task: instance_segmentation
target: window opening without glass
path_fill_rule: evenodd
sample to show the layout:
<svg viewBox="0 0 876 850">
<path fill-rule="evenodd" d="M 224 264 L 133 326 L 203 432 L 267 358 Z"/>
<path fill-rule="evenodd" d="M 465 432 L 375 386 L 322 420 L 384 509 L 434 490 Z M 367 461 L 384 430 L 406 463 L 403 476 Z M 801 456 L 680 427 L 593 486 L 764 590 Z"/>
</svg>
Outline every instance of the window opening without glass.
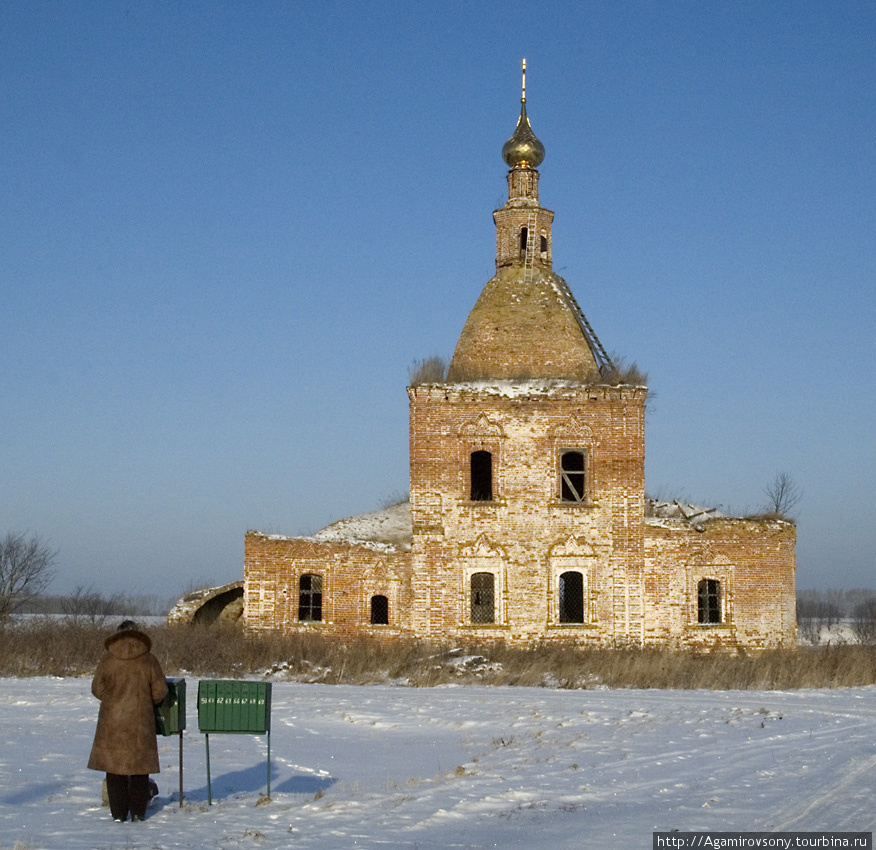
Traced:
<svg viewBox="0 0 876 850">
<path fill-rule="evenodd" d="M 387 597 L 383 595 L 376 595 L 371 598 L 371 605 L 370 620 L 371 624 L 380 624 L 385 625 L 389 623 L 389 606 Z"/>
<path fill-rule="evenodd" d="M 489 451 L 479 450 L 471 453 L 470 457 L 471 501 L 491 501 L 493 497 L 492 476 L 492 455 Z"/>
<path fill-rule="evenodd" d="M 564 502 L 580 503 L 586 501 L 586 472 L 585 453 L 580 450 L 562 450 L 560 458 L 560 499 Z"/>
</svg>

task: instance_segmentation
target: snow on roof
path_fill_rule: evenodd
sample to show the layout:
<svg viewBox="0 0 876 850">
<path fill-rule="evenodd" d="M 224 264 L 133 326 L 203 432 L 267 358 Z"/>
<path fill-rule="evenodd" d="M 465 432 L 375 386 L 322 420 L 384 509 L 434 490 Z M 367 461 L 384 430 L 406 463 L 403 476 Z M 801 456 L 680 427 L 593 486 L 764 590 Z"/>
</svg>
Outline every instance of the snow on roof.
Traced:
<svg viewBox="0 0 876 850">
<path fill-rule="evenodd" d="M 715 507 L 711 508 L 690 503 L 682 503 L 677 500 L 669 501 L 663 501 L 646 498 L 645 503 L 645 522 L 649 525 L 667 527 L 677 527 L 683 525 L 699 527 L 707 520 L 726 516 Z"/>
<path fill-rule="evenodd" d="M 378 551 L 392 552 L 411 550 L 412 524 L 410 502 L 405 501 L 379 510 L 353 516 L 335 521 L 312 536 L 288 538 L 282 535 L 266 535 L 273 539 L 298 539 L 319 542 L 358 545 Z M 645 521 L 648 525 L 667 527 L 691 526 L 696 528 L 706 521 L 726 516 L 717 509 L 695 504 L 645 499 Z"/>
<path fill-rule="evenodd" d="M 327 526 L 315 534 L 311 539 L 322 542 L 335 542 L 357 544 L 386 551 L 409 550 L 411 545 L 412 527 L 410 504 L 408 500 L 382 509 L 342 519 Z"/>
</svg>

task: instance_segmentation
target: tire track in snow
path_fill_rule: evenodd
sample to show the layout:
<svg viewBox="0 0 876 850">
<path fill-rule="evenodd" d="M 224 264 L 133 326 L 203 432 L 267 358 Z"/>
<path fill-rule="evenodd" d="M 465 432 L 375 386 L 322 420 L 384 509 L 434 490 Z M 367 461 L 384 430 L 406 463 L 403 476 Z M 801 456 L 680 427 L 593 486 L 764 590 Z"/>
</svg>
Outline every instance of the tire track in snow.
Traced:
<svg viewBox="0 0 876 850">
<path fill-rule="evenodd" d="M 800 807 L 788 818 L 779 822 L 769 824 L 770 829 L 781 831 L 789 831 L 795 828 L 810 829 L 820 814 L 834 814 L 841 804 L 864 794 L 867 801 L 872 802 L 874 795 L 872 787 L 867 793 L 860 790 L 873 782 L 872 778 L 876 773 L 876 754 L 857 760 L 851 764 L 841 780 L 823 793 L 816 796 Z M 871 815 L 869 823 L 850 823 L 847 827 L 851 830 L 872 829 L 876 823 Z"/>
</svg>

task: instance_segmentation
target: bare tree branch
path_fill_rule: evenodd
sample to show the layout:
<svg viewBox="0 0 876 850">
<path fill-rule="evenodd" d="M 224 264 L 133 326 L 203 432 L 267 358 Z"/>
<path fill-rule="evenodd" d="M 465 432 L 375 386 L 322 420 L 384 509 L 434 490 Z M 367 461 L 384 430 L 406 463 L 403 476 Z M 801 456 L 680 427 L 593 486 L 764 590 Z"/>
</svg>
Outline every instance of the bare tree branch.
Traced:
<svg viewBox="0 0 876 850">
<path fill-rule="evenodd" d="M 763 489 L 767 498 L 766 511 L 785 517 L 790 517 L 793 510 L 800 501 L 803 495 L 802 490 L 796 483 L 793 478 L 788 472 L 780 471 L 776 475 L 774 480 Z"/>
<path fill-rule="evenodd" d="M 871 596 L 856 604 L 853 610 L 852 625 L 853 632 L 860 643 L 866 645 L 873 645 L 876 641 L 876 597 Z"/>
<path fill-rule="evenodd" d="M 28 538 L 22 533 L 8 532 L 0 541 L 0 620 L 4 619 L 17 609 L 27 597 L 39 594 L 50 582 L 54 574 L 53 566 L 58 553 L 51 549 L 35 534 Z"/>
<path fill-rule="evenodd" d="M 127 613 L 122 594 L 118 593 L 106 598 L 91 585 L 87 586 L 78 585 L 74 590 L 61 604 L 63 613 L 74 623 L 103 626 L 109 617 Z"/>
</svg>

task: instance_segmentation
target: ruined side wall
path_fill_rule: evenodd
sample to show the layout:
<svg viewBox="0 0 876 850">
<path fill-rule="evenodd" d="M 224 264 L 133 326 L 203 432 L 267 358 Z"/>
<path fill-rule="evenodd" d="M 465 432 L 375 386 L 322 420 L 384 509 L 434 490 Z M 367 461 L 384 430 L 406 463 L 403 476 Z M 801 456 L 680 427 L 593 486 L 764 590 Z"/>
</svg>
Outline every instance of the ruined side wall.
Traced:
<svg viewBox="0 0 876 850">
<path fill-rule="evenodd" d="M 713 519 L 703 524 L 701 532 L 690 526 L 678 527 L 646 526 L 645 542 L 646 562 L 645 593 L 647 613 L 645 631 L 646 643 L 666 643 L 679 648 L 704 649 L 712 648 L 745 649 L 793 648 L 796 644 L 795 569 L 794 549 L 796 530 L 793 524 L 775 520 Z M 722 622 L 717 624 L 698 623 L 697 586 L 701 579 L 714 579 L 721 583 Z"/>
<path fill-rule="evenodd" d="M 413 518 L 414 628 L 420 634 L 436 638 L 464 636 L 524 643 L 542 639 L 574 640 L 593 645 L 642 640 L 642 591 L 644 556 L 644 389 L 570 386 L 527 392 L 518 388 L 506 395 L 461 384 L 411 388 L 411 501 Z M 586 504 L 563 503 L 559 496 L 559 457 L 562 449 L 586 449 L 589 499 Z M 584 575 L 586 616 L 583 624 L 560 623 L 558 607 L 559 574 L 570 569 Z M 496 577 L 496 622 L 485 626 L 471 623 L 470 581 L 474 572 L 493 572 Z M 489 451 L 493 458 L 493 500 L 471 501 L 470 456 L 472 451 Z"/>
<path fill-rule="evenodd" d="M 168 626 L 188 625 L 194 622 L 209 624 L 218 621 L 224 623 L 239 623 L 243 613 L 243 581 L 237 581 L 218 587 L 201 589 L 186 595 L 177 602 L 167 615 Z"/>
<path fill-rule="evenodd" d="M 403 552 L 381 552 L 362 546 L 334 543 L 320 543 L 297 538 L 287 538 L 248 532 L 245 541 L 245 625 L 251 629 L 275 629 L 287 632 L 307 630 L 340 636 L 364 634 L 388 637 L 406 632 L 410 600 L 409 587 L 410 555 Z M 322 577 L 322 620 L 301 622 L 298 617 L 299 579 L 305 573 Z M 370 625 L 370 602 L 373 595 L 385 595 L 389 602 L 389 625 Z"/>
</svg>

